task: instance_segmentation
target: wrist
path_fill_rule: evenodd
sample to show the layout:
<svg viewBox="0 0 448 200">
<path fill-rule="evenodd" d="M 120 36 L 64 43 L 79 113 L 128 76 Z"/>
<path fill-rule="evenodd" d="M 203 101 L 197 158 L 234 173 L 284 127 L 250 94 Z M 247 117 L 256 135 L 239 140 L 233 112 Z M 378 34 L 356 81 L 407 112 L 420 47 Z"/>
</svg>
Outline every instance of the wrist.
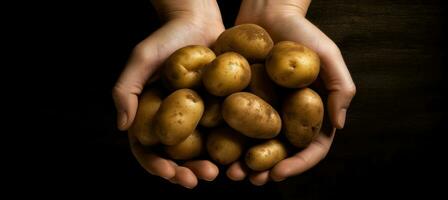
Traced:
<svg viewBox="0 0 448 200">
<path fill-rule="evenodd" d="M 304 17 L 306 14 L 309 6 L 312 0 L 243 0 L 241 4 L 240 10 L 237 19 L 236 24 L 247 23 L 257 23 L 261 24 L 266 23 L 266 21 L 274 20 L 280 17 L 294 16 L 298 15 Z"/>
<path fill-rule="evenodd" d="M 158 15 L 164 20 L 168 21 L 176 19 L 186 19 L 191 20 L 196 22 L 201 21 L 222 21 L 218 5 L 216 0 L 178 0 L 174 1 L 158 0 L 152 0 L 151 2 L 157 11 Z"/>
</svg>

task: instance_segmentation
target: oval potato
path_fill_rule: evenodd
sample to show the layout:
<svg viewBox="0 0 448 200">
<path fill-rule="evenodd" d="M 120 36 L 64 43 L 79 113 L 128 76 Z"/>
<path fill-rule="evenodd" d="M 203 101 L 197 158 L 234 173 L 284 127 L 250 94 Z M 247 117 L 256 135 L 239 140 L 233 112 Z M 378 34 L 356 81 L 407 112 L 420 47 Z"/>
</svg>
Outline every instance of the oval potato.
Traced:
<svg viewBox="0 0 448 200">
<path fill-rule="evenodd" d="M 247 152 L 245 157 L 246 165 L 251 169 L 255 171 L 262 171 L 267 170 L 271 168 L 280 161 L 287 157 L 287 152 L 286 148 L 279 140 L 275 139 L 271 139 L 271 140 L 255 146 L 251 147 Z"/>
<path fill-rule="evenodd" d="M 153 145 L 159 142 L 157 135 L 151 130 L 153 120 L 155 115 L 159 108 L 162 101 L 161 95 L 159 91 L 155 89 L 150 89 L 143 92 L 139 99 L 137 111 L 135 118 L 131 126 L 128 130 L 129 134 L 133 134 L 142 145 L 147 146 Z"/>
<path fill-rule="evenodd" d="M 248 87 L 249 91 L 254 94 L 261 98 L 267 102 L 271 105 L 278 105 L 278 97 L 276 92 L 275 83 L 271 80 L 267 74 L 264 64 L 253 64 L 249 67 L 251 67 L 251 79 L 250 83 Z"/>
<path fill-rule="evenodd" d="M 238 92 L 227 97 L 224 101 L 222 107 L 222 112 L 223 118 L 227 123 L 231 127 L 245 135 L 252 138 L 265 139 L 269 139 L 275 137 L 280 133 L 282 124 L 280 116 L 274 108 L 259 97 L 253 94 L 246 92 Z"/>
<path fill-rule="evenodd" d="M 255 24 L 241 24 L 228 29 L 223 32 L 218 38 L 214 45 L 214 50 L 217 55 L 227 52 L 236 52 L 240 54 L 250 61 L 250 62 L 263 61 L 273 46 L 273 42 L 271 38 L 265 29 Z"/>
<path fill-rule="evenodd" d="M 204 99 L 205 107 L 205 109 L 202 117 L 199 123 L 201 125 L 208 128 L 215 127 L 219 125 L 223 122 L 221 111 L 221 100 L 216 97 L 210 95 L 206 95 Z"/>
<path fill-rule="evenodd" d="M 317 54 L 310 49 L 298 43 L 287 41 L 283 41 L 274 45 L 274 46 L 266 59 L 266 69 L 269 76 L 274 82 L 281 86 L 289 88 L 302 88 L 307 86 L 314 82 L 319 74 L 320 66 L 320 60 Z"/>
<path fill-rule="evenodd" d="M 156 114 L 153 129 L 158 136 L 162 144 L 169 145 L 174 145 L 179 143 L 186 139 L 194 131 L 202 116 L 204 109 L 204 105 L 200 96 L 194 91 L 190 89 L 179 89 L 174 92 L 164 99 L 159 109 Z"/>
<path fill-rule="evenodd" d="M 199 131 L 195 130 L 192 134 L 188 136 L 185 140 L 178 144 L 169 146 L 165 146 L 165 151 L 168 155 L 170 157 L 173 159 L 178 160 L 188 160 L 196 157 L 200 155 L 202 151 L 203 147 L 203 141 L 202 136 L 199 132 Z"/>
<path fill-rule="evenodd" d="M 202 75 L 202 71 L 203 67 L 213 61 L 216 57 L 213 51 L 208 48 L 204 46 L 196 45 L 191 45 L 181 48 L 176 51 L 166 60 L 165 65 L 163 69 L 163 79 L 170 89 L 194 88 L 198 87 L 201 83 Z"/>
<path fill-rule="evenodd" d="M 315 137 L 319 134 L 322 124 L 324 113 L 324 106 L 322 100 L 319 95 L 311 89 L 307 88 L 303 88 L 296 91 L 290 95 L 286 99 L 283 105 L 283 111 L 282 116 L 285 134 L 290 143 L 299 148 L 303 148 L 309 145 Z"/>
<path fill-rule="evenodd" d="M 228 52 L 219 56 L 211 63 L 204 69 L 203 76 L 203 82 L 204 86 L 209 93 L 218 96 L 226 96 L 235 92 L 240 91 L 247 87 L 250 81 L 251 77 L 251 73 L 249 64 L 246 59 L 242 56 L 236 53 L 232 52 Z"/>
<path fill-rule="evenodd" d="M 208 153 L 213 160 L 220 164 L 226 165 L 232 163 L 238 159 L 241 155 L 243 151 L 244 138 L 241 134 L 230 128 L 226 127 L 222 127 L 220 128 L 212 129 L 209 134 L 207 140 L 206 145 Z"/>
</svg>

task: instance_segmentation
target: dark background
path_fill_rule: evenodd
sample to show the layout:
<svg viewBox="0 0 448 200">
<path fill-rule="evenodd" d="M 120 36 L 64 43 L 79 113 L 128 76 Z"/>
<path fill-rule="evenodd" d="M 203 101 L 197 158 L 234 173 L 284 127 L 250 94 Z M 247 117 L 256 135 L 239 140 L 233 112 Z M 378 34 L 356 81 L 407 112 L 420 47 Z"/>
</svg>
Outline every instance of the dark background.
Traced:
<svg viewBox="0 0 448 200">
<path fill-rule="evenodd" d="M 190 191 L 148 174 L 138 164 L 130 152 L 125 134 L 116 130 L 116 115 L 111 96 L 111 91 L 133 47 L 161 25 L 149 1 L 139 1 L 122 1 L 68 2 L 52 4 L 38 16 L 31 16 L 24 20 L 30 22 L 33 35 L 22 32 L 24 41 L 34 40 L 36 45 L 29 45 L 33 52 L 45 54 L 34 59 L 43 63 L 37 67 L 31 65 L 29 90 L 21 88 L 39 109 L 35 112 L 29 125 L 34 130 L 30 135 L 48 135 L 44 142 L 27 141 L 39 147 L 24 151 L 26 165 L 20 167 L 25 178 L 34 177 L 24 185 L 45 188 L 38 193 L 49 194 L 61 191 L 68 195 L 135 195 L 153 199 L 155 195 L 189 197 L 206 197 L 205 194 L 218 193 L 220 197 L 236 198 L 243 194 L 253 198 L 308 199 L 414 197 L 418 196 L 430 198 L 442 192 L 443 186 L 436 181 L 445 181 L 441 161 L 445 159 L 443 140 L 447 130 L 445 123 L 446 115 L 444 78 L 446 80 L 446 22 L 442 19 L 446 9 L 438 0 L 351 0 L 313 1 L 307 15 L 309 19 L 338 44 L 359 90 L 349 110 L 345 129 L 337 132 L 335 140 L 328 156 L 312 170 L 279 183 L 270 183 L 262 187 L 252 186 L 248 181 L 238 182 L 229 182 L 222 171 L 216 182 L 209 183 L 200 180 L 197 188 Z M 224 1 L 219 1 L 226 28 L 231 27 L 237 14 L 240 1 Z M 41 52 L 41 46 L 50 50 Z"/>
</svg>

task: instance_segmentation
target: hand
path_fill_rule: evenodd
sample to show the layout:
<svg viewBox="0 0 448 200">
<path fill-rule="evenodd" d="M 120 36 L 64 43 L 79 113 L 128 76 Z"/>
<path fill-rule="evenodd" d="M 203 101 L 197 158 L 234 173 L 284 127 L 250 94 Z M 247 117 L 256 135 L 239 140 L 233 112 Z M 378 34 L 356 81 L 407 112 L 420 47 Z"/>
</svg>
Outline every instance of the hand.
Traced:
<svg viewBox="0 0 448 200">
<path fill-rule="evenodd" d="M 314 166 L 324 158 L 329 150 L 333 140 L 336 128 L 341 129 L 344 127 L 346 112 L 353 97 L 355 95 L 356 89 L 340 51 L 336 44 L 315 26 L 304 17 L 310 3 L 310 0 L 243 0 L 238 17 L 235 24 L 252 23 L 257 24 L 265 28 L 271 36 L 275 42 L 287 40 L 300 43 L 314 50 L 321 57 L 321 67 L 319 78 L 322 82 L 328 95 L 327 107 L 330 123 L 325 120 L 320 134 L 308 147 L 289 158 L 281 161 L 269 171 L 257 172 L 252 172 L 249 178 L 254 185 L 263 185 L 270 179 L 277 181 L 281 181 L 288 177 L 300 174 Z M 243 168 L 241 163 L 238 162 L 231 165 L 227 172 L 228 177 L 233 180 L 241 180 L 245 178 L 248 173 L 247 169 Z"/>
<path fill-rule="evenodd" d="M 123 131 L 128 129 L 134 120 L 138 104 L 138 97 L 147 81 L 168 57 L 176 50 L 185 46 L 195 44 L 199 45 L 210 46 L 224 29 L 219 9 L 216 1 L 202 0 L 187 0 L 173 1 L 153 0 L 152 2 L 158 13 L 166 22 L 163 26 L 141 42 L 135 47 L 129 61 L 114 87 L 113 92 L 113 96 L 118 114 L 117 119 L 118 128 Z M 178 166 L 175 162 L 161 158 L 155 154 L 147 151 L 135 140 L 134 136 L 129 135 L 132 151 L 139 162 L 148 172 L 154 175 L 160 176 L 173 182 L 189 188 L 194 188 L 197 184 L 197 178 L 208 180 L 212 180 L 218 175 L 218 168 L 209 161 L 194 161 L 185 163 L 184 166 Z"/>
</svg>

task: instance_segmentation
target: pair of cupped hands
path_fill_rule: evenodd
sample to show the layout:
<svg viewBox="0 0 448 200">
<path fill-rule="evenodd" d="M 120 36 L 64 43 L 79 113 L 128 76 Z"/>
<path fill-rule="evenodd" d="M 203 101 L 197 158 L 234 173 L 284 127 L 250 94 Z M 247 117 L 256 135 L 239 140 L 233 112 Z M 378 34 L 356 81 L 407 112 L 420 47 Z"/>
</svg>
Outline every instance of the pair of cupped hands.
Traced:
<svg viewBox="0 0 448 200">
<path fill-rule="evenodd" d="M 328 112 L 327 119 L 319 135 L 309 146 L 286 159 L 279 162 L 270 170 L 259 172 L 250 171 L 239 161 L 232 164 L 227 168 L 226 174 L 231 180 L 240 181 L 248 177 L 251 183 L 260 186 L 271 180 L 276 181 L 282 181 L 288 177 L 297 175 L 313 167 L 327 155 L 333 140 L 336 130 L 344 127 L 347 109 L 356 91 L 355 86 L 339 49 L 335 43 L 309 21 L 305 17 L 311 0 L 243 0 L 235 24 L 253 23 L 264 27 L 275 42 L 287 40 L 300 43 L 314 50 L 321 58 L 321 68 L 319 76 L 320 84 L 326 96 L 326 108 Z M 202 45 L 210 47 L 221 33 L 225 30 L 218 5 L 215 0 L 185 0 L 173 1 L 153 0 L 152 3 L 162 19 L 166 20 L 163 26 L 141 42 L 135 47 L 129 60 L 118 80 L 113 90 L 113 96 L 117 110 L 117 120 L 118 128 L 123 131 L 127 130 L 132 124 L 137 111 L 138 99 L 146 83 L 154 73 L 172 53 L 178 49 L 188 45 Z M 180 165 L 171 160 L 166 159 L 146 150 L 130 133 L 129 138 L 132 151 L 139 163 L 151 174 L 162 177 L 173 183 L 182 185 L 187 188 L 194 188 L 198 183 L 198 179 L 213 181 L 219 173 L 218 167 L 209 160 L 201 160 L 189 161 Z"/>
</svg>

